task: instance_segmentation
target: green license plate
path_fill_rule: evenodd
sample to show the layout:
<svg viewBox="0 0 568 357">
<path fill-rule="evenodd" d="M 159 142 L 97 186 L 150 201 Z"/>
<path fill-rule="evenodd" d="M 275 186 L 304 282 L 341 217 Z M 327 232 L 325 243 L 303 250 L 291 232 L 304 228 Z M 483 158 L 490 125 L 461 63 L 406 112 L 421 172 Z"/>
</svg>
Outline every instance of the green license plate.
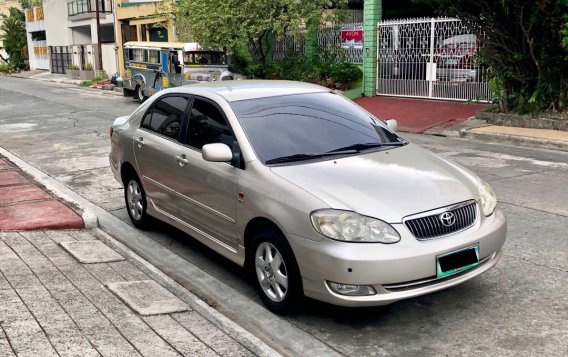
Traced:
<svg viewBox="0 0 568 357">
<path fill-rule="evenodd" d="M 436 258 L 437 262 L 437 277 L 440 278 L 452 275 L 471 268 L 479 264 L 479 247 L 478 244 L 471 246 L 447 253 Z"/>
</svg>

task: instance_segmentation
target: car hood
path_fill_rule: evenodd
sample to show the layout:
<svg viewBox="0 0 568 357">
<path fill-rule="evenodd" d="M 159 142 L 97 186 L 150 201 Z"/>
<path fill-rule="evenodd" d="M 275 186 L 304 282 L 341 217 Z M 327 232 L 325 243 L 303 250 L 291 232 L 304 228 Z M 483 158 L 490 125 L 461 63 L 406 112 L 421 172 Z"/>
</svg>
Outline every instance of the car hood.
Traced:
<svg viewBox="0 0 568 357">
<path fill-rule="evenodd" d="M 438 208 L 471 199 L 477 199 L 477 177 L 462 167 L 440 158 L 416 145 L 409 144 L 403 147 L 326 161 L 271 167 L 272 172 L 316 196 L 332 208 L 355 211 L 363 215 L 374 217 L 390 223 L 398 223 L 406 216 Z"/>
</svg>

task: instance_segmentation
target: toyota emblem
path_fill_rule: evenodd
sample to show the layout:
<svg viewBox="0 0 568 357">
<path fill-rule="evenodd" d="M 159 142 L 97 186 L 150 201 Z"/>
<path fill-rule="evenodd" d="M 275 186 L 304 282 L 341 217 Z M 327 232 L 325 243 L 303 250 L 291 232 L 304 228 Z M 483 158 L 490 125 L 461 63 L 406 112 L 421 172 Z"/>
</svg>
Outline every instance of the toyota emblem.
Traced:
<svg viewBox="0 0 568 357">
<path fill-rule="evenodd" d="M 439 218 L 440 220 L 443 225 L 447 227 L 450 227 L 454 225 L 456 220 L 455 214 L 451 212 L 445 212 L 441 214 L 440 213 Z"/>
</svg>

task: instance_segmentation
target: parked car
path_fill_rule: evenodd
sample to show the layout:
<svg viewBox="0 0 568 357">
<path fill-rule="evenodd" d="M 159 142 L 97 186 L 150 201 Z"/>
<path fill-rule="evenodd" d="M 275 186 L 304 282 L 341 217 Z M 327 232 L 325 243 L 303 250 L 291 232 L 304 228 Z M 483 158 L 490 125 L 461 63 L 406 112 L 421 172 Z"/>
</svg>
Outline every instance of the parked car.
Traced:
<svg viewBox="0 0 568 357">
<path fill-rule="evenodd" d="M 349 100 L 321 86 L 287 81 L 256 81 L 252 80 L 196 84 L 163 90 L 145 102 L 130 116 L 117 118 L 110 129 L 111 143 L 110 164 L 116 179 L 123 184 L 127 210 L 134 226 L 144 228 L 151 224 L 153 217 L 171 224 L 243 267 L 254 277 L 256 287 L 265 305 L 277 312 L 293 309 L 303 295 L 334 304 L 348 306 L 382 305 L 444 289 L 464 282 L 488 270 L 498 262 L 506 234 L 506 220 L 489 185 L 467 170 L 411 143 L 396 134 L 396 121 L 383 123 Z"/>
<path fill-rule="evenodd" d="M 479 74 L 477 66 L 474 62 L 474 60 L 479 48 L 479 43 L 476 35 L 472 34 L 465 34 L 444 39 L 439 47 L 434 50 L 434 60 L 437 66 L 436 73 L 437 80 L 456 81 L 479 81 Z"/>
</svg>

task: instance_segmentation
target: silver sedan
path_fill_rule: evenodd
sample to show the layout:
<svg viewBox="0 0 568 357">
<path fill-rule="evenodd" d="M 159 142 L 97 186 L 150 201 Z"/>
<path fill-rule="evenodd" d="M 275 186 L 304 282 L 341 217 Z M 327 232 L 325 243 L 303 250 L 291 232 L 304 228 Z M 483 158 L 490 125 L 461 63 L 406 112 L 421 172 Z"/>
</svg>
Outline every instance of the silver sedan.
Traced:
<svg viewBox="0 0 568 357">
<path fill-rule="evenodd" d="M 117 180 L 123 184 L 127 211 L 135 227 L 146 228 L 155 218 L 173 225 L 249 271 L 264 303 L 275 312 L 290 311 L 304 295 L 337 305 L 350 306 L 382 305 L 451 287 L 479 275 L 497 264 L 506 235 L 506 220 L 489 185 L 467 170 L 408 142 L 396 133 L 396 121 L 381 122 L 349 100 L 320 86 L 286 81 L 232 81 L 185 86 L 162 91 L 150 98 L 128 117 L 117 118 L 111 128 L 111 167 Z"/>
</svg>

